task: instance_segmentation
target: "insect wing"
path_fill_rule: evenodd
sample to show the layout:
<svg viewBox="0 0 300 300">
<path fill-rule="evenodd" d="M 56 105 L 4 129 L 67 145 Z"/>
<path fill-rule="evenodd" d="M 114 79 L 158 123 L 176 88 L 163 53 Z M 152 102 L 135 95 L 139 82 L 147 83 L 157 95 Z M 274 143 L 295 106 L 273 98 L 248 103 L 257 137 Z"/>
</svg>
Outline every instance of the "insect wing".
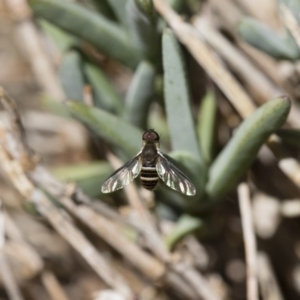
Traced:
<svg viewBox="0 0 300 300">
<path fill-rule="evenodd" d="M 158 162 L 157 160 L 156 169 L 159 176 L 166 185 L 173 189 L 189 196 L 191 196 L 195 195 L 196 191 L 195 187 L 186 176 L 165 157 L 160 153 L 159 152 Z"/>
<path fill-rule="evenodd" d="M 117 190 L 122 188 L 127 185 L 136 178 L 139 174 L 141 170 L 142 165 L 140 156 L 139 152 L 135 157 L 126 163 L 121 167 L 114 172 L 103 184 L 101 189 L 102 193 L 109 193 Z"/>
</svg>

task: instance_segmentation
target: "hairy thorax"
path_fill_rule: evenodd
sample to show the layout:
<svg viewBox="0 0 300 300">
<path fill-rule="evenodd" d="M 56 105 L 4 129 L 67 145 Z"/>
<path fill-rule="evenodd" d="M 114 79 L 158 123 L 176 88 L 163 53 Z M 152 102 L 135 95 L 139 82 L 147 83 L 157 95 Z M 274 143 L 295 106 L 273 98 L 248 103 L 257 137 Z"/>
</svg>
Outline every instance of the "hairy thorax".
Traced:
<svg viewBox="0 0 300 300">
<path fill-rule="evenodd" d="M 156 164 L 157 158 L 158 156 L 156 148 L 154 144 L 148 144 L 150 145 L 145 145 L 144 150 L 143 148 L 141 156 L 142 158 L 142 162 L 143 166 L 147 167 L 150 166 L 155 166 Z"/>
</svg>

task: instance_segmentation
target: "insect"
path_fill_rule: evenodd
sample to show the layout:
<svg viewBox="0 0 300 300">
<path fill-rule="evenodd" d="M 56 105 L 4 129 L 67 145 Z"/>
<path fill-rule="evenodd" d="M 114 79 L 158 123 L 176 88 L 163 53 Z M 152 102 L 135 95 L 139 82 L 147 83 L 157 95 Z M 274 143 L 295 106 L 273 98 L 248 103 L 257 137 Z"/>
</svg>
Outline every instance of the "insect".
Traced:
<svg viewBox="0 0 300 300">
<path fill-rule="evenodd" d="M 143 142 L 142 147 L 135 157 L 134 157 L 117 170 L 102 184 L 102 193 L 110 193 L 122 188 L 127 185 L 132 181 L 140 174 L 141 183 L 143 187 L 151 191 L 154 189 L 158 182 L 159 178 L 170 188 L 189 196 L 195 195 L 196 191 L 195 187 L 186 176 L 176 167 L 160 152 L 159 145 L 159 134 L 152 129 L 148 129 L 142 136 Z"/>
</svg>

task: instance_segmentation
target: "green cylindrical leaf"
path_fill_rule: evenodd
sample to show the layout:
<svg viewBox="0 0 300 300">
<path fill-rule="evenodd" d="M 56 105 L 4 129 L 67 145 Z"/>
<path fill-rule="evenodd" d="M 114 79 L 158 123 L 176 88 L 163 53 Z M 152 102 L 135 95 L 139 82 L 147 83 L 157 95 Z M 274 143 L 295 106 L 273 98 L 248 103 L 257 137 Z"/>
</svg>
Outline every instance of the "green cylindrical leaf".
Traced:
<svg viewBox="0 0 300 300">
<path fill-rule="evenodd" d="M 170 138 L 168 126 L 166 118 L 163 112 L 161 107 L 157 105 L 153 106 L 148 117 L 148 124 L 149 128 L 153 128 L 157 132 L 160 134 L 161 138 L 160 140 L 161 144 L 168 148 L 169 148 L 170 142 Z"/>
<path fill-rule="evenodd" d="M 95 106 L 116 114 L 120 114 L 123 109 L 123 105 L 122 101 L 120 97 L 106 76 L 104 72 L 102 72 L 100 68 L 93 64 L 88 62 L 85 62 L 83 67 L 85 75 L 88 81 L 91 85 L 93 89 Z"/>
<path fill-rule="evenodd" d="M 213 91 L 209 91 L 206 95 L 202 101 L 198 119 L 198 132 L 201 150 L 203 156 L 206 163 L 210 164 L 213 158 L 214 152 L 214 147 L 215 129 L 216 121 L 217 105 L 215 95 Z"/>
<path fill-rule="evenodd" d="M 47 21 L 43 19 L 38 19 L 38 23 L 41 27 L 44 33 L 46 33 L 54 42 L 58 48 L 62 53 L 66 52 L 79 43 L 75 36 L 73 36 L 69 34 L 63 30 Z"/>
<path fill-rule="evenodd" d="M 50 94 L 42 94 L 41 97 L 41 103 L 46 110 L 52 112 L 52 113 L 62 117 L 69 118 L 71 118 L 71 116 L 68 110 L 65 105 L 61 102 L 56 99 L 58 98 L 54 98 L 50 96 L 48 95 Z"/>
<path fill-rule="evenodd" d="M 191 104 L 191 100 L 190 91 L 186 74 L 185 66 L 180 47 L 172 31 L 166 30 L 163 35 L 163 57 L 164 79 L 164 85 L 165 103 L 168 121 L 172 144 L 172 149 L 175 151 L 188 151 L 198 159 L 201 160 L 200 150 L 195 127 Z"/>
<path fill-rule="evenodd" d="M 53 23 L 63 29 L 93 44 L 94 45 L 107 55 L 120 61 L 130 67 L 135 67 L 138 63 L 141 57 L 140 53 L 133 47 L 124 30 L 113 22 L 100 15 L 89 10 L 78 4 L 69 1 L 51 0 L 28 0 L 35 14 Z"/>
<path fill-rule="evenodd" d="M 155 11 L 153 7 L 152 1 L 128 0 L 126 10 L 127 8 L 128 23 L 132 39 L 135 43 L 137 47 L 144 55 L 148 59 L 152 62 L 156 64 L 159 51 L 159 38 L 158 33 L 156 27 L 156 22 Z"/>
<path fill-rule="evenodd" d="M 180 240 L 181 240 L 186 236 L 190 234 L 195 232 L 195 231 L 200 229 L 202 225 L 202 221 L 199 218 L 193 217 L 189 215 L 185 215 L 181 216 L 172 232 L 168 235 L 166 239 L 166 243 L 169 249 L 172 250 Z"/>
<path fill-rule="evenodd" d="M 142 141 L 142 132 L 138 129 L 120 118 L 113 115 L 103 110 L 93 107 L 74 101 L 70 101 L 66 104 L 70 112 L 78 119 L 82 122 L 96 134 L 109 142 L 125 151 L 129 158 L 137 154 L 141 147 Z"/>
<path fill-rule="evenodd" d="M 213 201 L 225 196 L 226 192 L 230 190 L 236 183 L 241 176 L 247 169 L 255 158 L 259 149 L 269 136 L 282 126 L 286 119 L 290 109 L 291 104 L 288 98 L 283 97 L 268 102 L 255 111 L 254 113 L 241 124 L 234 135 L 226 146 L 219 155 L 212 165 L 209 171 L 209 180 L 206 188 L 206 192 L 209 197 Z"/>
<path fill-rule="evenodd" d="M 60 180 L 75 181 L 91 177 L 102 176 L 103 172 L 105 174 L 110 172 L 113 170 L 112 169 L 109 163 L 102 161 L 92 161 L 94 162 L 82 163 L 74 165 L 70 165 L 58 167 L 53 168 L 52 171 Z"/>
<path fill-rule="evenodd" d="M 127 1 L 129 0 L 107 0 L 107 1 L 114 13 L 116 17 L 121 24 L 126 27 L 128 26 L 127 20 L 126 9 Z M 102 0 L 97 0 L 100 1 L 104 1 Z"/>
<path fill-rule="evenodd" d="M 101 184 L 109 175 L 113 171 L 110 165 L 106 162 L 92 162 L 88 163 L 82 163 L 77 165 L 65 166 L 57 168 L 52 169 L 52 171 L 60 180 L 69 181 L 74 181 L 91 197 L 95 197 L 101 194 Z"/>
<path fill-rule="evenodd" d="M 300 148 L 300 130 L 294 129 L 281 129 L 276 132 L 276 133 L 281 139 L 284 144 L 298 148 Z"/>
<path fill-rule="evenodd" d="M 293 38 L 287 33 L 285 37 L 281 36 L 269 28 L 265 25 L 253 19 L 249 18 L 245 18 L 239 25 L 238 30 L 243 39 L 247 42 L 253 46 L 277 59 L 283 59 L 294 60 L 299 59 L 300 55 L 300 50 Z"/>
<path fill-rule="evenodd" d="M 93 3 L 96 8 L 105 16 L 110 19 L 115 19 L 115 15 L 110 5 L 109 5 L 107 0 L 92 0 Z"/>
<path fill-rule="evenodd" d="M 155 72 L 154 67 L 150 63 L 143 61 L 139 65 L 136 71 L 129 89 L 126 96 L 125 106 L 124 113 L 124 119 L 139 128 L 146 130 L 147 128 L 148 112 L 151 101 L 154 94 L 154 86 Z"/>
<path fill-rule="evenodd" d="M 75 51 L 71 51 L 64 56 L 61 64 L 59 70 L 59 77 L 66 95 L 68 99 L 77 100 L 83 101 L 84 80 L 82 73 L 82 61 L 79 53 Z"/>
<path fill-rule="evenodd" d="M 153 3 L 153 0 L 134 0 L 136 4 L 140 11 L 150 18 L 150 19 L 155 18 L 155 11 Z M 130 0 L 126 0 L 128 1 Z"/>
</svg>

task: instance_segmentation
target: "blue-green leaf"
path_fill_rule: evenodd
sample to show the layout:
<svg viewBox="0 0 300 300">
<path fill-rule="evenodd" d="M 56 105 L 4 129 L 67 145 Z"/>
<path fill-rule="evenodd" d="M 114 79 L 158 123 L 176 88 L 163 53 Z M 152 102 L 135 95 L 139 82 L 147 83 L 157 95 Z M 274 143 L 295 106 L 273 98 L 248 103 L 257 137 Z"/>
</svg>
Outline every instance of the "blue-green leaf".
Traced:
<svg viewBox="0 0 300 300">
<path fill-rule="evenodd" d="M 92 1 L 94 5 L 102 14 L 108 18 L 113 20 L 115 19 L 115 15 L 110 5 L 109 5 L 107 0 L 92 0 Z"/>
<path fill-rule="evenodd" d="M 177 222 L 172 232 L 168 235 L 166 239 L 166 243 L 169 249 L 172 250 L 180 240 L 181 240 L 186 236 L 190 234 L 195 232 L 195 231 L 200 229 L 202 225 L 202 221 L 198 218 L 190 215 L 184 215 L 180 217 L 180 218 Z"/>
<path fill-rule="evenodd" d="M 161 145 L 165 145 L 165 148 L 170 145 L 170 138 L 167 121 L 165 116 L 161 108 L 157 105 L 154 105 L 150 111 L 150 114 L 148 118 L 148 122 L 149 128 L 153 128 L 154 130 L 160 134 L 161 140 L 160 138 Z"/>
<path fill-rule="evenodd" d="M 126 8 L 127 2 L 129 0 L 107 0 L 107 1 L 111 8 L 113 10 L 115 15 L 118 20 L 123 26 L 127 27 L 128 23 L 127 22 Z M 100 0 L 99 0 L 97 1 L 102 1 Z"/>
<path fill-rule="evenodd" d="M 129 89 L 126 96 L 124 114 L 124 119 L 129 122 L 138 127 L 145 130 L 147 129 L 148 112 L 150 104 L 154 94 L 154 86 L 155 72 L 154 67 L 149 63 L 143 60 L 139 65 L 136 71 Z"/>
<path fill-rule="evenodd" d="M 241 21 L 238 27 L 239 34 L 241 35 L 244 40 L 253 46 L 277 59 L 283 59 L 294 60 L 299 59 L 300 55 L 300 50 L 293 38 L 287 33 L 285 36 L 281 36 L 269 28 L 265 25 L 261 23 L 256 20 L 250 18 L 246 18 L 242 21 Z"/>
<path fill-rule="evenodd" d="M 58 48 L 62 53 L 66 52 L 79 43 L 76 37 L 69 34 L 63 30 L 47 21 L 43 19 L 38 19 L 38 23 L 41 27 L 43 31 L 44 32 L 52 39 Z"/>
<path fill-rule="evenodd" d="M 156 23 L 155 10 L 153 6 L 152 0 L 148 0 L 144 1 L 140 0 L 127 0 L 127 8 L 126 6 L 128 20 L 128 24 L 132 39 L 137 47 L 144 55 L 148 59 L 154 63 L 158 60 L 157 59 L 159 47 L 159 38 L 158 33 L 156 27 Z"/>
<path fill-rule="evenodd" d="M 172 145 L 172 149 L 175 151 L 188 151 L 198 159 L 201 160 L 200 150 L 195 127 L 191 104 L 191 99 L 184 61 L 180 47 L 174 35 L 170 30 L 166 30 L 163 35 L 163 57 L 164 79 L 164 83 L 165 103 Z"/>
<path fill-rule="evenodd" d="M 73 101 L 67 102 L 67 106 L 72 115 L 81 121 L 97 135 L 101 137 L 112 144 L 123 149 L 129 158 L 137 154 L 141 147 L 141 142 L 142 132 L 138 129 L 132 125 L 126 122 L 122 119 L 111 114 L 103 110 L 93 107 L 84 104 L 79 102 Z"/>
<path fill-rule="evenodd" d="M 123 109 L 123 105 L 122 101 L 120 97 L 106 76 L 104 72 L 102 72 L 100 68 L 93 64 L 85 61 L 84 66 L 84 72 L 88 81 L 91 85 L 93 89 L 94 97 L 94 104 L 98 107 L 108 111 L 116 114 L 120 114 Z"/>
<path fill-rule="evenodd" d="M 206 163 L 210 164 L 213 158 L 214 152 L 214 144 L 216 121 L 217 105 L 215 95 L 213 91 L 208 91 L 202 101 L 198 119 L 198 133 L 200 144 L 202 154 Z"/>
<path fill-rule="evenodd" d="M 111 167 L 107 162 L 99 161 L 100 162 L 79 163 L 81 164 L 53 168 L 52 171 L 57 178 L 64 181 L 74 181 L 91 197 L 95 197 L 101 194 L 101 184 L 113 171 Z"/>
<path fill-rule="evenodd" d="M 85 83 L 82 72 L 82 61 L 79 53 L 75 51 L 71 51 L 64 56 L 61 64 L 59 70 L 59 75 L 62 86 L 68 99 L 77 100 L 83 101 L 83 92 Z"/>
<path fill-rule="evenodd" d="M 28 0 L 35 14 L 53 23 L 63 29 L 91 43 L 101 50 L 102 52 L 111 57 L 120 61 L 130 67 L 135 67 L 141 58 L 141 55 L 138 50 L 134 48 L 126 33 L 120 26 L 101 15 L 94 12 L 78 4 L 69 1 L 51 0 Z"/>
<path fill-rule="evenodd" d="M 270 135 L 283 125 L 289 112 L 291 104 L 288 98 L 283 97 L 270 101 L 259 108 L 241 124 L 232 138 L 213 163 L 209 171 L 209 180 L 206 187 L 206 192 L 212 201 L 222 198 L 236 183 L 241 176 L 255 159 L 258 151 L 262 145 Z"/>
</svg>

